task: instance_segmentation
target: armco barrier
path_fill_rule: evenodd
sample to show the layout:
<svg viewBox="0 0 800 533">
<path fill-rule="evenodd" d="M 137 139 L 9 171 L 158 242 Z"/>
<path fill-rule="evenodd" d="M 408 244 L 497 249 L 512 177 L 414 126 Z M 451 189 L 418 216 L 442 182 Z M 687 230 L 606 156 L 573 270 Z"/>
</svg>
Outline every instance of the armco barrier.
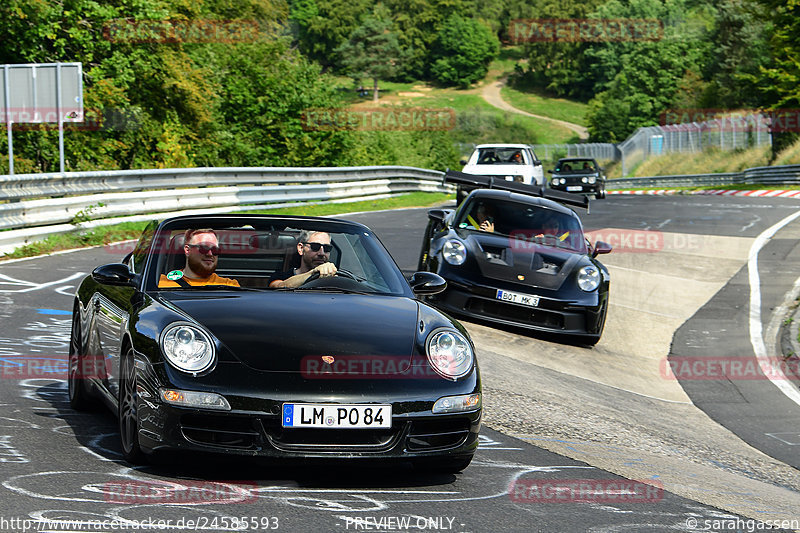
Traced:
<svg viewBox="0 0 800 533">
<path fill-rule="evenodd" d="M 0 176 L 0 231 L 0 253 L 6 253 L 17 247 L 53 234 L 74 231 L 78 226 L 72 222 L 90 217 L 92 221 L 80 226 L 89 227 L 119 222 L 151 219 L 154 212 L 163 217 L 183 213 L 236 211 L 283 207 L 299 202 L 323 203 L 352 201 L 383 197 L 412 191 L 452 192 L 451 186 L 442 185 L 442 172 L 403 166 L 376 166 L 372 167 L 304 168 L 215 168 L 157 169 Z M 744 172 L 612 179 L 607 182 L 607 189 L 658 187 L 720 186 L 745 184 L 776 185 L 800 185 L 800 165 L 750 168 Z"/>
<path fill-rule="evenodd" d="M 625 178 L 607 180 L 607 189 L 619 189 L 657 187 L 673 187 L 724 186 L 750 184 L 755 185 L 800 185 L 800 165 L 788 165 L 786 166 L 758 167 L 747 169 L 741 172 L 729 173 L 716 173 L 704 174 Z"/>
<path fill-rule="evenodd" d="M 0 240 L 0 253 L 7 253 L 15 248 L 55 233 L 74 231 L 78 225 L 73 223 L 91 217 L 93 222 L 81 224 L 84 227 L 152 218 L 149 214 L 156 213 L 163 217 L 181 213 L 236 211 L 283 207 L 298 202 L 324 203 L 353 201 L 383 197 L 413 191 L 452 192 L 452 186 L 442 184 L 443 172 L 400 166 L 374 167 L 304 168 L 209 168 L 141 170 L 22 175 L 0 177 L 0 219 Z"/>
</svg>

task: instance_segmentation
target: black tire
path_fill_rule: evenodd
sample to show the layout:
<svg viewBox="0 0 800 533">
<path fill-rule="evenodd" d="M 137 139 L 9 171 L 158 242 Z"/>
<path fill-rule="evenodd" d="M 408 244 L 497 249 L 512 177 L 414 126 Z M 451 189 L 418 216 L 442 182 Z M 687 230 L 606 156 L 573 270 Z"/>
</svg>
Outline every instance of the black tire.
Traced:
<svg viewBox="0 0 800 533">
<path fill-rule="evenodd" d="M 129 348 L 122 358 L 120 368 L 118 414 L 119 426 L 123 456 L 126 461 L 134 465 L 142 464 L 146 462 L 138 440 L 139 423 L 138 414 L 138 397 L 133 349 Z"/>
<path fill-rule="evenodd" d="M 582 342 L 587 345 L 593 346 L 597 344 L 601 337 L 604 330 L 604 327 L 607 316 L 608 308 L 607 301 L 603 305 L 601 322 L 598 334 L 583 339 Z"/>
<path fill-rule="evenodd" d="M 432 458 L 418 459 L 413 462 L 413 465 L 416 470 L 422 473 L 449 474 L 456 474 L 467 468 L 473 459 L 473 455 L 461 456 L 449 458 Z"/>
<path fill-rule="evenodd" d="M 86 381 L 88 377 L 84 367 L 83 348 L 81 340 L 81 335 L 80 312 L 79 307 L 76 303 L 73 313 L 71 333 L 69 346 L 68 361 L 68 393 L 70 405 L 75 411 L 86 411 L 90 409 L 92 405 Z"/>
<path fill-rule="evenodd" d="M 606 197 L 606 193 L 605 186 L 603 186 L 598 192 L 595 196 L 596 196 L 596 199 L 605 199 Z"/>
</svg>

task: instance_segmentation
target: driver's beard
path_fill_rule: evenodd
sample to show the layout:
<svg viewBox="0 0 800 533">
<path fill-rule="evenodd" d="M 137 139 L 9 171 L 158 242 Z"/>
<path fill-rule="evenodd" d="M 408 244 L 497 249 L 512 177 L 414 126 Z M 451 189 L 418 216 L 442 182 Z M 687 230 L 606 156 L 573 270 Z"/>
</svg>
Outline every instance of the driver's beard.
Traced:
<svg viewBox="0 0 800 533">
<path fill-rule="evenodd" d="M 189 266 L 194 273 L 203 278 L 207 278 L 215 271 L 217 262 L 215 258 L 214 264 L 210 267 L 209 267 L 203 263 L 201 258 L 197 256 L 193 256 L 189 255 L 187 260 Z"/>
<path fill-rule="evenodd" d="M 314 259 L 317 255 L 307 254 L 303 254 L 301 257 L 301 262 L 305 272 L 312 270 L 317 266 L 324 263 L 324 261 L 320 262 L 318 260 L 315 265 Z"/>
</svg>

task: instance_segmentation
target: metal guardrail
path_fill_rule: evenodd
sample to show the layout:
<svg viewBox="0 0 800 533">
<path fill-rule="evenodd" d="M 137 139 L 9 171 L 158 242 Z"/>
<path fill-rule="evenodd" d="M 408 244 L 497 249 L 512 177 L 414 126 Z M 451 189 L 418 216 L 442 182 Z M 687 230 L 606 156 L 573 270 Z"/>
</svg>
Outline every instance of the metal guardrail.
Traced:
<svg viewBox="0 0 800 533">
<path fill-rule="evenodd" d="M 152 218 L 153 213 L 166 216 L 183 213 L 249 210 L 284 207 L 299 202 L 322 203 L 343 202 L 384 197 L 412 191 L 452 192 L 452 186 L 442 184 L 443 172 L 400 166 L 316 168 L 209 168 L 141 170 L 0 176 L 0 221 L 0 250 L 1 254 L 48 235 L 77 230 L 80 220 L 93 219 L 79 225 L 85 227 Z M 719 186 L 750 183 L 765 185 L 800 185 L 800 165 L 757 167 L 734 173 L 611 179 L 607 184 L 608 189 L 652 187 Z"/>
<path fill-rule="evenodd" d="M 645 188 L 652 187 L 681 187 L 724 186 L 748 184 L 759 185 L 800 185 L 800 165 L 789 165 L 785 166 L 756 167 L 733 173 L 719 173 L 627 178 L 611 179 L 607 181 L 607 189 Z"/>
<path fill-rule="evenodd" d="M 282 207 L 299 202 L 321 203 L 344 202 L 383 197 L 409 192 L 452 192 L 452 186 L 442 184 L 443 172 L 400 166 L 377 166 L 373 167 L 305 168 L 209 168 L 140 170 L 21 175 L 0 177 L 0 207 L 0 229 L 9 231 L 0 231 L 0 253 L 56 233 L 75 231 L 80 221 L 91 218 L 93 226 L 140 219 L 152 213 L 168 216 L 184 212 L 250 210 Z"/>
</svg>

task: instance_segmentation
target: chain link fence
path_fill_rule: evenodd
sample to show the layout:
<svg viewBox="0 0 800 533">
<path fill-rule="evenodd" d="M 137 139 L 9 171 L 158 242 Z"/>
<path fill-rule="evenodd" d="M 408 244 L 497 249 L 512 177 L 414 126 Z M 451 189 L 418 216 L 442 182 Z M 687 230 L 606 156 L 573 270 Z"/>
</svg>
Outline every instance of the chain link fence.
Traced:
<svg viewBox="0 0 800 533">
<path fill-rule="evenodd" d="M 627 176 L 634 166 L 653 156 L 663 155 L 669 153 L 679 153 L 700 152 L 708 148 L 714 147 L 724 150 L 742 149 L 771 144 L 770 123 L 767 117 L 757 114 L 749 114 L 745 116 L 733 117 L 723 117 L 703 122 L 697 122 L 639 128 L 627 139 L 618 145 L 622 168 L 622 175 Z"/>
</svg>

